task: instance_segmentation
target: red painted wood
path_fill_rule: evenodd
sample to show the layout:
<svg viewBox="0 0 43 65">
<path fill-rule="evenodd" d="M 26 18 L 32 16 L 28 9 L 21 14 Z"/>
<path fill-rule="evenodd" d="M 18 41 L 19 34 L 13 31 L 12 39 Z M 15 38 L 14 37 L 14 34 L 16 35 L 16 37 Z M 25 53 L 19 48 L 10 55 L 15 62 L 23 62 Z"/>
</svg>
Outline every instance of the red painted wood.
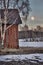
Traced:
<svg viewBox="0 0 43 65">
<path fill-rule="evenodd" d="M 6 32 L 4 45 L 5 49 L 6 47 L 9 48 L 18 48 L 19 47 L 18 42 L 18 25 L 14 25 L 10 27 Z"/>
<path fill-rule="evenodd" d="M 0 42 L 1 40 L 1 30 L 0 32 Z"/>
</svg>

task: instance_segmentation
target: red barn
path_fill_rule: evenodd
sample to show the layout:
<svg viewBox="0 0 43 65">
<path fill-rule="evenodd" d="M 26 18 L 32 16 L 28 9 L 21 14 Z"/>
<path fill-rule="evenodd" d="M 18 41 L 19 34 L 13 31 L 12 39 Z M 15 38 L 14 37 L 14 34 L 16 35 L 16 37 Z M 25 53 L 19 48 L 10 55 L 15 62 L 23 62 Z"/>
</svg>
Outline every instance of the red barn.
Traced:
<svg viewBox="0 0 43 65">
<path fill-rule="evenodd" d="M 19 48 L 18 35 L 18 25 L 22 23 L 21 20 L 20 15 L 19 17 L 19 13 L 17 9 L 9 9 L 7 15 L 7 29 L 5 33 L 4 48 L 8 47 L 6 48 Z M 3 17 L 4 14 L 5 13 L 1 14 L 1 17 L 3 20 L 4 16 Z M 1 12 L 4 12 L 4 10 L 1 10 Z M 3 24 L 4 26 L 4 21 Z"/>
</svg>

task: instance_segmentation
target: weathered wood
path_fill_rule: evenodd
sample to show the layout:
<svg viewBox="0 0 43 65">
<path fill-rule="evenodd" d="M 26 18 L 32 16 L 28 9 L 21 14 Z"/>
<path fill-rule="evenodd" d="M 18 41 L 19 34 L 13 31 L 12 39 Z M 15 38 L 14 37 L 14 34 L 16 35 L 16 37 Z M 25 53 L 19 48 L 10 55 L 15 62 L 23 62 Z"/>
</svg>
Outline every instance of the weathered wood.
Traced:
<svg viewBox="0 0 43 65">
<path fill-rule="evenodd" d="M 6 32 L 5 38 L 4 47 L 4 48 L 8 47 L 6 48 L 18 48 L 19 47 L 18 44 L 18 25 L 14 25 L 10 27 Z"/>
</svg>

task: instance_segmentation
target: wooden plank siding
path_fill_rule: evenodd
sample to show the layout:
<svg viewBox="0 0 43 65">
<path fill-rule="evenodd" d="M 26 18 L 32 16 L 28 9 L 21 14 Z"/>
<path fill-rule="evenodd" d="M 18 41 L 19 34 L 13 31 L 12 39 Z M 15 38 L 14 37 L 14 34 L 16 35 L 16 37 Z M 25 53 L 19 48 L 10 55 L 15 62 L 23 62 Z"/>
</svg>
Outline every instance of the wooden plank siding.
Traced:
<svg viewBox="0 0 43 65">
<path fill-rule="evenodd" d="M 0 32 L 0 44 L 1 42 L 1 30 Z"/>
<path fill-rule="evenodd" d="M 43 30 L 42 32 L 40 31 L 41 32 L 37 31 L 29 30 L 27 31 L 19 31 L 18 37 L 20 38 L 18 39 L 30 38 L 34 38 L 32 37 L 37 38 L 38 38 L 42 37 L 43 39 Z M 26 37 L 25 35 L 26 33 Z"/>
<path fill-rule="evenodd" d="M 4 48 L 7 48 L 5 47 L 10 48 L 19 48 L 18 41 L 18 25 L 14 25 L 12 26 L 6 31 L 4 44 Z"/>
</svg>

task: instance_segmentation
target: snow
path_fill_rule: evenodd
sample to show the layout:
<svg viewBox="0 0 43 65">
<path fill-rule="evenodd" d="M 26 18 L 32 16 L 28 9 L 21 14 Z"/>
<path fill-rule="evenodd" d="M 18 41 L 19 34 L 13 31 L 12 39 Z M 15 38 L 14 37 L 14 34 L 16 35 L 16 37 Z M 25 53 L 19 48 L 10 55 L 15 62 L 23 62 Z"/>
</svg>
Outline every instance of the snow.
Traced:
<svg viewBox="0 0 43 65">
<path fill-rule="evenodd" d="M 20 55 L 4 55 L 0 56 L 0 61 L 8 62 L 11 61 L 18 61 L 27 60 L 27 59 L 31 61 L 29 62 L 33 62 L 36 63 L 37 61 L 42 62 L 43 62 L 43 54 L 39 54 L 38 53 L 34 54 L 26 54 L 22 55 L 24 54 Z"/>
<path fill-rule="evenodd" d="M 8 62 L 11 61 L 18 61 L 27 60 L 33 63 L 42 62 L 43 62 L 43 53 L 41 54 L 42 53 L 38 54 L 40 53 L 36 53 L 32 54 L 23 54 L 19 55 L 21 54 L 17 55 L 13 54 L 15 55 L 1 55 L 0 57 L 0 61 Z M 19 46 L 22 47 L 43 47 L 43 42 L 30 42 L 26 41 L 28 42 L 24 41 L 24 39 L 19 39 Z"/>
<path fill-rule="evenodd" d="M 30 42 L 26 41 L 28 42 L 24 41 L 24 39 L 19 39 L 19 46 L 22 47 L 43 47 L 43 42 L 38 41 L 40 42 Z"/>
</svg>

